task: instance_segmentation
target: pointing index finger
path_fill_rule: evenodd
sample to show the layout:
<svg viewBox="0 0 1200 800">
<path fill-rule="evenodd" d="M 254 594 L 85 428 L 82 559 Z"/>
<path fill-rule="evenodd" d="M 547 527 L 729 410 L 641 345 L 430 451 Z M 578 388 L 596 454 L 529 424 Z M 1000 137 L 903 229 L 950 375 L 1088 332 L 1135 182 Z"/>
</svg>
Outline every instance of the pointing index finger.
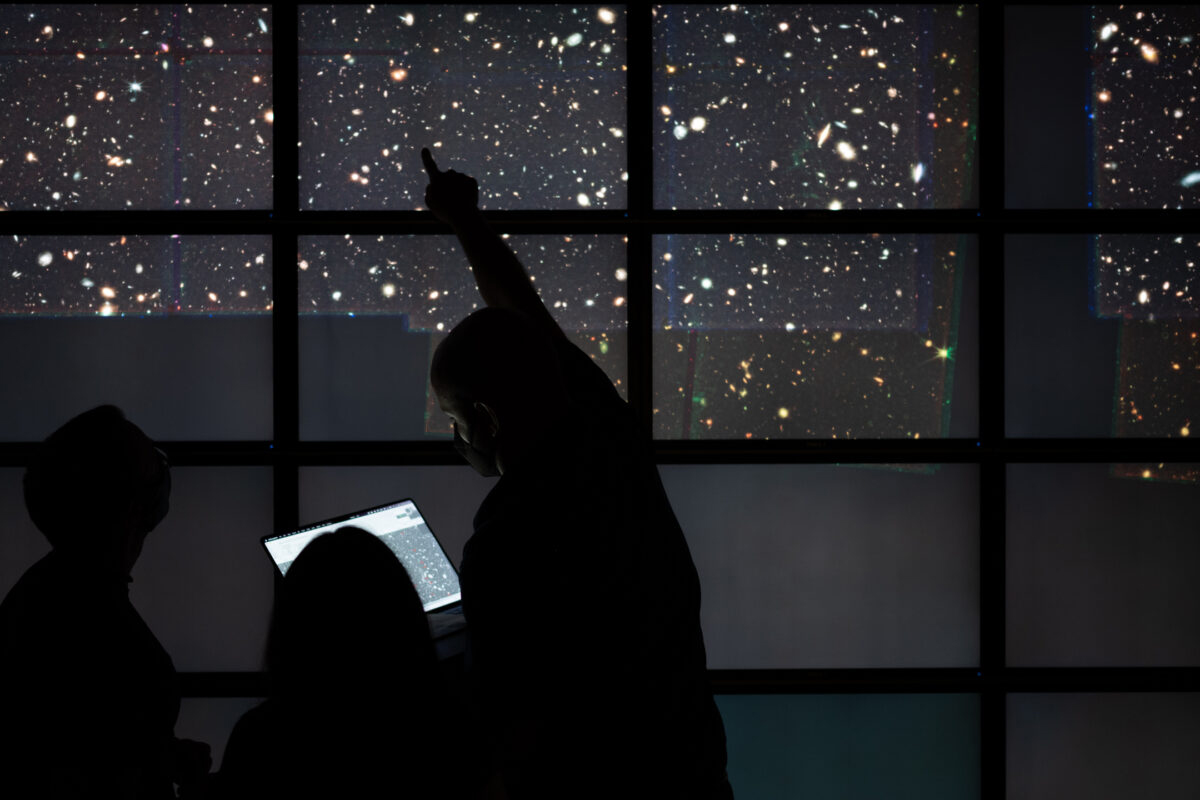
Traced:
<svg viewBox="0 0 1200 800">
<path fill-rule="evenodd" d="M 431 180 L 439 176 L 441 172 L 437 166 L 428 148 L 422 148 L 421 155 L 424 167 L 428 174 Z"/>
</svg>

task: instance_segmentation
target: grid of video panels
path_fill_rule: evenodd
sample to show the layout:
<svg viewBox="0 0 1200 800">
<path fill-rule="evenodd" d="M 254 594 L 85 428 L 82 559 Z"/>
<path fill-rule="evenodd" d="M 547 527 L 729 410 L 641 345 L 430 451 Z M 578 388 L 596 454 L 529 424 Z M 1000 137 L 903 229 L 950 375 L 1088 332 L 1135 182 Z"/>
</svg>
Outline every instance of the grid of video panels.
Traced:
<svg viewBox="0 0 1200 800">
<path fill-rule="evenodd" d="M 423 209 L 419 146 L 481 178 L 483 210 L 602 210 L 628 207 L 629 126 L 649 123 L 656 209 L 940 209 L 976 207 L 980 9 L 966 6 L 750 6 L 655 5 L 643 19 L 624 6 L 305 6 L 298 9 L 300 208 L 311 210 Z M 650 266 L 629 260 L 627 236 L 578 232 L 509 236 L 555 317 L 628 398 L 628 282 L 652 270 L 653 434 L 660 440 L 977 437 L 979 395 L 960 397 L 963 375 L 978 376 L 980 349 L 968 330 L 984 298 L 962 299 L 976 268 L 960 235 L 904 234 L 655 234 Z M 813 466 L 690 464 L 661 470 L 714 598 L 704 623 L 720 668 L 978 666 L 978 526 L 977 465 Z M 271 209 L 276 8 L 268 6 L 6 6 L 0 13 L 0 78 L 16 99 L 1 126 L 0 207 L 7 210 Z M 36 441 L 73 413 L 122 391 L 121 404 L 155 439 L 239 441 L 272 439 L 272 277 L 292 262 L 272 250 L 270 226 L 254 236 L 194 231 L 176 235 L 3 236 L 0 311 L 4 374 L 43 375 L 46 362 L 62 367 L 36 388 L 6 383 L 7 441 Z M 1189 438 L 1196 411 L 1195 234 L 1177 233 L 1005 238 L 1005 434 L 1012 437 Z M 1101 464 L 1010 464 L 1008 472 L 1008 666 L 1192 666 L 1197 596 L 1182 567 L 1194 561 L 1186 531 L 1198 498 L 1194 463 L 1158 462 Z M 425 378 L 436 338 L 479 303 L 452 238 L 390 234 L 299 236 L 301 440 L 445 439 Z M 1088 11 L 1089 100 L 1080 111 L 1095 207 L 1177 209 L 1195 205 L 1195 8 L 1097 7 Z M 721 697 L 740 789 L 823 788 L 851 796 L 873 794 L 841 770 L 779 772 L 778 746 L 804 748 L 816 719 L 858 720 L 892 754 L 903 750 L 889 726 L 918 731 L 905 765 L 958 743 L 958 772 L 879 771 L 907 793 L 979 796 L 978 695 L 846 695 L 836 709 L 741 695 Z M 1196 785 L 1172 753 L 1196 736 L 1195 716 L 1152 713 L 1133 726 L 1125 701 L 1186 707 L 1194 695 L 1009 695 L 1009 787 L 1037 797 L 1064 774 L 1039 773 L 1018 743 L 1042 739 L 1087 781 L 1085 765 L 1123 745 L 1071 733 L 1103 725 L 1162 744 L 1142 786 Z M 464 468 L 309 468 L 301 473 L 307 515 L 330 516 L 373 485 L 382 502 L 392 486 L 427 480 L 433 511 L 467 533 L 446 495 L 469 479 Z M 260 622 L 246 616 L 235 647 L 205 645 L 197 609 L 172 607 L 150 580 L 140 596 L 185 670 L 255 670 Z M 181 499 L 220 493 L 252 512 L 230 531 L 229 558 L 270 522 L 270 468 L 182 467 Z M 641 122 L 626 117 L 627 32 L 649 22 L 653 110 Z M 169 563 L 191 546 L 197 600 L 235 590 L 204 575 L 204 507 L 189 528 L 146 554 Z M 825 741 L 832 764 L 875 756 L 850 725 L 844 742 Z M 786 625 L 742 625 L 753 609 L 773 604 L 794 611 Z M 392 362 L 353 359 L 381 337 L 402 342 Z M 794 563 L 813 573 L 805 588 L 753 565 Z M 873 521 L 889 515 L 908 520 L 891 540 Z M 737 509 L 711 507 L 717 488 L 738 492 Z M 926 608 L 930 612 L 892 620 L 887 607 Z M 852 641 L 837 633 L 847 626 L 879 631 Z M 5 551 L 28 557 L 37 549 L 35 537 Z M 260 572 L 256 598 L 265 612 L 270 591 Z M 407 394 L 394 406 L 360 399 Z M 1063 258 L 1032 269 L 1045 251 Z"/>
</svg>

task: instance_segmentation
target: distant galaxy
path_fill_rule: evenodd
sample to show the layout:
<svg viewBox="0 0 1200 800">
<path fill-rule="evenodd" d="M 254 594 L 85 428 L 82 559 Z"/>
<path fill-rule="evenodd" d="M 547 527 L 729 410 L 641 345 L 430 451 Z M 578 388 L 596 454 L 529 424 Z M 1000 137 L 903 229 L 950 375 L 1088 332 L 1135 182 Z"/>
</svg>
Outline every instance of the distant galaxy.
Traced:
<svg viewBox="0 0 1200 800">
<path fill-rule="evenodd" d="M 272 205 L 272 70 L 269 7 L 244 5 L 213 6 L 21 5 L 0 5 L 0 46 L 6 53 L 3 70 L 6 106 L 0 125 L 0 210 L 79 209 L 263 209 Z"/>
<path fill-rule="evenodd" d="M 625 14 L 621 5 L 478 6 L 303 5 L 300 12 L 300 206 L 306 209 L 422 209 L 426 180 L 419 157 L 420 147 L 429 146 L 442 169 L 456 169 L 479 177 L 481 209 L 601 209 L 627 206 Z"/>
<path fill-rule="evenodd" d="M 970 202 L 978 101 L 977 55 L 978 9 L 973 5 L 901 6 L 736 4 L 732 5 L 661 5 L 653 8 L 653 55 L 655 202 L 657 208 L 744 209 L 748 208 L 893 209 L 962 207 Z"/>
<path fill-rule="evenodd" d="M 1091 120 L 1094 186 L 1092 204 L 1096 207 L 1119 208 L 1196 208 L 1200 203 L 1200 148 L 1197 144 L 1197 116 L 1200 112 L 1200 44 L 1194 39 L 1200 32 L 1200 7 L 1185 4 L 1174 6 L 1094 6 L 1092 14 L 1092 95 L 1084 104 Z"/>
</svg>

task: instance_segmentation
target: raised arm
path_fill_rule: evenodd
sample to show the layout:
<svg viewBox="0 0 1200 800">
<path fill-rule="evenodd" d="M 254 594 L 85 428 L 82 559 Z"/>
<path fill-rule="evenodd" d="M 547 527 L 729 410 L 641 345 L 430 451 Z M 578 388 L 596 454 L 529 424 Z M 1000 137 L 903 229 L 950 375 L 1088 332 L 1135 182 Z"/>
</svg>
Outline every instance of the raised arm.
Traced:
<svg viewBox="0 0 1200 800">
<path fill-rule="evenodd" d="M 500 237 L 489 228 L 478 208 L 478 184 L 474 178 L 451 170 L 442 171 L 437 166 L 428 148 L 422 148 L 421 157 L 430 180 L 425 193 L 425 203 L 437 217 L 452 227 L 460 242 L 471 266 L 480 295 L 488 307 L 498 307 L 518 312 L 551 335 L 566 337 L 542 302 L 519 261 Z"/>
</svg>

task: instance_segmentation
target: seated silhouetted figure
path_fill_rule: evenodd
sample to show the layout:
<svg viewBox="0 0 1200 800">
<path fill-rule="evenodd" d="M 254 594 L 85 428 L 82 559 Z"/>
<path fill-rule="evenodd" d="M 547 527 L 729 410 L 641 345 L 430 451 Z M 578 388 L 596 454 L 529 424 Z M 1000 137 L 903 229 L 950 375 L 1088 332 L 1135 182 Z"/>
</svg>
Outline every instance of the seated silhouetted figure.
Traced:
<svg viewBox="0 0 1200 800">
<path fill-rule="evenodd" d="M 457 764 L 468 755 L 457 753 L 462 718 L 445 693 L 423 605 L 403 565 L 380 539 L 358 528 L 347 526 L 313 539 L 291 564 L 278 593 L 268 639 L 267 660 L 272 696 L 240 719 L 229 738 L 221 770 L 211 786 L 211 797 L 246 798 L 344 797 L 453 798 L 463 795 L 465 768 Z"/>
<path fill-rule="evenodd" d="M 177 740 L 172 736 L 180 702 L 176 672 L 170 658 L 129 600 L 130 573 L 146 537 L 167 514 L 171 483 L 165 455 L 117 408 L 108 404 L 78 415 L 55 432 L 37 449 L 24 476 L 24 497 L 31 519 L 49 541 L 53 550 L 28 570 L 0 604 L 0 796 L 68 798 L 174 798 L 173 782 L 189 781 L 209 768 L 207 745 Z"/>
<path fill-rule="evenodd" d="M 700 618 L 700 582 L 685 539 L 668 500 L 649 447 L 650 439 L 603 370 L 568 338 L 543 303 L 517 257 L 488 226 L 477 207 L 478 185 L 467 175 L 439 169 L 427 149 L 421 152 L 430 179 L 425 203 L 454 230 L 469 261 L 480 296 L 487 305 L 458 324 L 435 349 L 430 378 L 441 407 L 452 420 L 457 449 L 481 475 L 501 476 L 475 514 L 474 533 L 464 547 L 460 576 L 476 709 L 490 737 L 502 783 L 513 798 L 729 798 L 724 729 L 707 677 Z"/>
</svg>

